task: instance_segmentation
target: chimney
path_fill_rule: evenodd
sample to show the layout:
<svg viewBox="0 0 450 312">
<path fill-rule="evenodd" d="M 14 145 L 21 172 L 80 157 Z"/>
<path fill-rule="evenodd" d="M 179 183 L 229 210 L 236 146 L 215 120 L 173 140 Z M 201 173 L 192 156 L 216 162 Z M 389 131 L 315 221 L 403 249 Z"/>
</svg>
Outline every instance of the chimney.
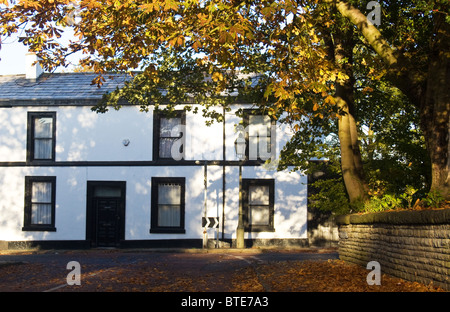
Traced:
<svg viewBox="0 0 450 312">
<path fill-rule="evenodd" d="M 33 52 L 28 52 L 25 57 L 26 69 L 26 78 L 29 79 L 37 79 L 44 72 L 42 68 L 38 63 L 39 59 L 35 53 Z"/>
</svg>

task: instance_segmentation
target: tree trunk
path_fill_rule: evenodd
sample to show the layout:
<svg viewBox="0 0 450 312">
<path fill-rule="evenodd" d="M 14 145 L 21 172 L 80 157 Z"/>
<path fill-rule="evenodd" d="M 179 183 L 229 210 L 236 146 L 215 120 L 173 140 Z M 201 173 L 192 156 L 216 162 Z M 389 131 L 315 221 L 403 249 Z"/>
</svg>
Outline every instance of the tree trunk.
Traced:
<svg viewBox="0 0 450 312">
<path fill-rule="evenodd" d="M 450 199 L 450 156 L 449 158 L 450 144 L 449 134 L 450 124 L 449 116 L 450 108 L 450 59 L 448 55 L 450 52 L 450 24 L 443 22 L 446 25 L 437 33 L 437 37 L 434 48 L 430 56 L 427 78 L 426 90 L 422 96 L 420 105 L 421 121 L 421 127 L 424 133 L 427 147 L 431 161 L 431 190 L 440 192 L 445 198 Z"/>
<path fill-rule="evenodd" d="M 390 77 L 391 82 L 403 92 L 420 111 L 421 126 L 431 160 L 431 171 L 432 175 L 431 190 L 439 191 L 446 199 L 450 199 L 450 162 L 449 158 L 450 146 L 449 130 L 450 124 L 449 118 L 450 104 L 449 90 L 450 80 L 450 64 L 449 60 L 450 48 L 450 27 L 442 13 L 435 16 L 435 29 L 430 35 L 430 44 L 432 51 L 429 56 L 429 65 L 424 72 L 418 71 L 413 59 L 407 59 L 401 56 L 397 56 L 395 50 L 391 48 L 376 27 L 367 22 L 367 18 L 362 12 L 345 1 L 337 0 L 322 0 L 325 2 L 334 5 L 342 15 L 350 20 L 361 32 L 367 41 L 388 66 L 391 73 Z"/>
<path fill-rule="evenodd" d="M 363 167 L 361 165 L 361 155 L 359 149 L 359 143 L 353 134 L 355 133 L 355 121 L 346 102 L 339 96 L 340 91 L 337 90 L 336 95 L 337 101 L 344 114 L 338 121 L 339 130 L 338 131 L 341 153 L 341 164 L 343 177 L 346 189 L 351 203 L 354 203 L 359 201 L 364 202 L 367 198 L 367 185 L 364 179 Z"/>
<path fill-rule="evenodd" d="M 437 191 L 445 198 L 450 200 L 450 162 L 449 158 L 450 144 L 449 134 L 450 122 L 449 118 L 450 106 L 450 56 L 450 25 L 445 23 L 444 16 L 440 15 L 435 18 L 436 27 L 434 31 L 434 35 L 430 35 L 430 51 L 428 57 L 428 66 L 420 71 L 416 71 L 416 66 L 413 59 L 405 60 L 399 57 L 399 65 L 406 67 L 408 70 L 404 72 L 393 70 L 391 75 L 389 75 L 391 82 L 401 90 L 419 110 L 421 122 L 421 130 L 423 131 L 427 150 L 431 161 L 431 191 Z"/>
<path fill-rule="evenodd" d="M 337 104 L 342 114 L 338 122 L 338 134 L 340 142 L 341 156 L 341 164 L 343 177 L 347 192 L 351 203 L 362 202 L 366 200 L 368 187 L 365 181 L 361 154 L 355 117 L 354 100 L 353 89 L 354 91 L 354 82 L 352 64 L 353 42 L 352 38 L 353 34 L 351 29 L 344 31 L 336 31 L 334 38 L 334 60 L 339 69 L 343 71 L 349 78 L 336 84 L 336 94 L 335 96 Z"/>
</svg>

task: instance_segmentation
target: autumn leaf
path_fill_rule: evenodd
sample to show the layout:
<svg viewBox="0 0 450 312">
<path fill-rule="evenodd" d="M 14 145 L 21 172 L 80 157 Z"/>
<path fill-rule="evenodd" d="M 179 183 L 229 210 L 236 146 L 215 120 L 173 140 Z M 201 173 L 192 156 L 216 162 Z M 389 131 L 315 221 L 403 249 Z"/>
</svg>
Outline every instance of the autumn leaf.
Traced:
<svg viewBox="0 0 450 312">
<path fill-rule="evenodd" d="M 149 3 L 143 4 L 139 6 L 140 9 L 150 13 L 154 11 L 158 11 L 160 8 L 158 3 L 156 2 L 152 3 Z"/>
<path fill-rule="evenodd" d="M 326 97 L 324 101 L 325 104 L 334 105 L 336 104 L 336 102 L 333 96 L 330 95 L 326 96 Z"/>
<path fill-rule="evenodd" d="M 164 0 L 164 9 L 165 11 L 172 10 L 177 10 L 178 8 L 179 2 L 178 2 L 174 0 Z"/>
<path fill-rule="evenodd" d="M 224 78 L 222 74 L 218 72 L 216 72 L 212 75 L 211 79 L 216 82 L 219 81 L 223 81 Z"/>
<path fill-rule="evenodd" d="M 198 52 L 200 47 L 201 47 L 201 43 L 199 41 L 195 41 L 192 45 L 192 48 L 196 51 L 194 52 Z"/>
</svg>

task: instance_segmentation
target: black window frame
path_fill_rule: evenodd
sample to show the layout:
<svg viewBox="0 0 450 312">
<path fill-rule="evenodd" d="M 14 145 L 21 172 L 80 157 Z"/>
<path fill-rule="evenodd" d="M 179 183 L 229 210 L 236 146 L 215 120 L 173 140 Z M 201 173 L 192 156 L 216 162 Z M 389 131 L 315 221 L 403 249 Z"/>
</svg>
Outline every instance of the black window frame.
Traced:
<svg viewBox="0 0 450 312">
<path fill-rule="evenodd" d="M 185 225 L 185 177 L 152 177 L 151 186 L 151 224 L 150 233 L 169 234 L 186 234 Z M 158 224 L 158 186 L 161 184 L 178 184 L 181 186 L 180 211 L 180 226 L 176 227 L 160 226 Z"/>
<path fill-rule="evenodd" d="M 275 232 L 274 224 L 275 202 L 275 179 L 242 179 L 242 196 L 243 214 L 244 228 L 246 232 Z M 253 225 L 249 223 L 250 216 L 249 197 L 249 190 L 250 186 L 269 186 L 269 225 Z"/>
<path fill-rule="evenodd" d="M 22 229 L 24 231 L 48 231 L 55 232 L 56 230 L 55 224 L 56 190 L 56 176 L 25 176 L 25 189 L 24 212 L 24 225 Z M 43 182 L 51 183 L 51 192 L 52 190 L 51 199 L 51 224 L 32 224 L 32 186 L 36 181 L 36 183 Z"/>
<path fill-rule="evenodd" d="M 154 111 L 153 126 L 153 160 L 159 160 L 171 162 L 179 161 L 169 157 L 160 157 L 160 150 L 161 128 L 160 129 L 161 122 L 161 118 L 181 118 L 181 126 L 186 126 L 186 112 L 183 110 L 176 110 L 172 111 Z M 178 138 L 182 140 L 182 155 L 184 160 L 186 148 L 185 143 L 186 145 L 186 133 L 183 132 L 181 136 Z"/>
<path fill-rule="evenodd" d="M 55 160 L 56 133 L 56 112 L 28 112 L 27 119 L 27 155 L 26 160 L 30 163 L 45 163 L 54 162 Z M 52 118 L 52 150 L 51 152 L 52 154 L 50 159 L 39 159 L 35 158 L 35 130 L 34 132 L 35 126 L 35 120 L 38 118 Z"/>
<path fill-rule="evenodd" d="M 244 109 L 243 112 L 243 126 L 245 130 L 246 128 L 245 135 L 245 144 L 246 142 L 245 159 L 243 160 L 250 160 L 250 156 L 249 154 L 250 150 L 249 148 L 250 144 L 249 133 L 250 120 L 249 120 L 251 115 L 254 116 L 259 116 L 257 115 L 265 116 L 269 117 L 271 121 L 271 126 L 276 126 L 276 120 L 272 117 L 266 113 L 259 109 Z M 272 132 L 270 138 L 270 144 L 271 150 L 272 152 L 275 148 L 276 144 L 276 132 L 274 137 L 273 135 L 272 137 Z M 259 148 L 258 147 L 258 152 L 257 159 L 252 159 L 252 161 L 258 161 L 256 162 L 264 161 L 266 161 L 261 159 L 259 152 Z M 259 139 L 258 141 L 258 146 L 259 144 Z"/>
</svg>

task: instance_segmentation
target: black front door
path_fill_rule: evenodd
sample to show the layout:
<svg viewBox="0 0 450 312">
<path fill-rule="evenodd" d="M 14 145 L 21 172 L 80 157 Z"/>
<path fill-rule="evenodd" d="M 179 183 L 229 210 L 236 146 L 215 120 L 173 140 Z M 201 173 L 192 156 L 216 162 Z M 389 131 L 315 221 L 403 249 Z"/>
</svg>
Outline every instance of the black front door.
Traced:
<svg viewBox="0 0 450 312">
<path fill-rule="evenodd" d="M 87 231 L 86 235 L 88 240 L 90 240 L 93 247 L 117 247 L 124 238 L 125 202 L 125 182 L 112 182 L 92 181 L 88 183 L 88 196 L 87 219 Z"/>
<path fill-rule="evenodd" d="M 96 238 L 97 246 L 106 247 L 113 247 L 117 245 L 119 241 L 118 235 L 119 233 L 119 214 L 120 200 L 116 199 L 99 198 L 93 200 L 95 208 L 97 214 L 96 219 Z"/>
</svg>

